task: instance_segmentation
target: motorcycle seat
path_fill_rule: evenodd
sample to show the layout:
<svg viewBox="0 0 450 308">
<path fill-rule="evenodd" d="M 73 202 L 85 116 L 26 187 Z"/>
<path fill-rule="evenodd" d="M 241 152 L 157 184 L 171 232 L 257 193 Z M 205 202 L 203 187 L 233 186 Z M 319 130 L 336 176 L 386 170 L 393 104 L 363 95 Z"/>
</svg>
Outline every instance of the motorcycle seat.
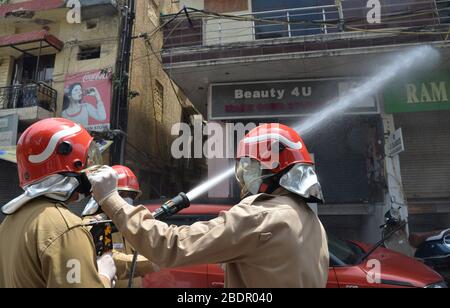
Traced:
<svg viewBox="0 0 450 308">
<path fill-rule="evenodd" d="M 417 233 L 411 233 L 409 237 L 409 241 L 411 246 L 415 248 L 419 248 L 420 245 L 427 241 L 441 240 L 446 234 L 450 232 L 450 228 L 445 230 L 439 230 L 431 232 Z"/>
</svg>

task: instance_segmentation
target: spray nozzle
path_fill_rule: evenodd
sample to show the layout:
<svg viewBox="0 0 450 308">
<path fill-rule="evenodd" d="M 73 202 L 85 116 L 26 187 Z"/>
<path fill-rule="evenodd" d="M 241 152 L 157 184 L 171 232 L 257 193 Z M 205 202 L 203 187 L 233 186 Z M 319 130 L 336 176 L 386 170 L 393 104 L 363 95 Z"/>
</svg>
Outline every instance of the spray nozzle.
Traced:
<svg viewBox="0 0 450 308">
<path fill-rule="evenodd" d="M 161 219 L 169 217 L 173 215 L 186 208 L 190 207 L 190 201 L 186 194 L 181 192 L 178 196 L 170 200 L 163 205 L 153 213 L 154 218 L 157 219 Z"/>
</svg>

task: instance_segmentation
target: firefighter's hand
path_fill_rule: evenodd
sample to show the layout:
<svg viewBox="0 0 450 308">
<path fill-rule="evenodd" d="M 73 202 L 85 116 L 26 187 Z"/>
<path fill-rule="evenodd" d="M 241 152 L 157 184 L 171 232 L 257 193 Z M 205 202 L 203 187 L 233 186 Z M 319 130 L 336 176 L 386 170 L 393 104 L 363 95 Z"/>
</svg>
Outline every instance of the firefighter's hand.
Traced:
<svg viewBox="0 0 450 308">
<path fill-rule="evenodd" d="M 99 275 L 100 275 L 106 278 L 110 281 L 112 286 L 113 286 L 114 282 L 113 282 L 116 275 L 116 271 L 117 271 L 112 255 L 112 253 L 107 253 L 98 258 L 97 259 L 97 263 Z"/>
<path fill-rule="evenodd" d="M 103 202 L 109 197 L 115 193 L 117 193 L 118 175 L 115 170 L 108 166 L 103 166 L 96 170 L 88 173 L 87 176 L 92 186 L 92 194 L 94 198 L 101 207 Z"/>
</svg>

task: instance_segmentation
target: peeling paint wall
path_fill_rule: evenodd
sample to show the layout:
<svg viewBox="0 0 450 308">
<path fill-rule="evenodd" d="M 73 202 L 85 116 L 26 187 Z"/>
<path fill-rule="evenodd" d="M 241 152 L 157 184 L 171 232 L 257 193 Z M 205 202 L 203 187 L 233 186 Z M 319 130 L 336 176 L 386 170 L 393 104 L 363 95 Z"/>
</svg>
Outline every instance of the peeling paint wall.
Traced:
<svg viewBox="0 0 450 308">
<path fill-rule="evenodd" d="M 129 102 L 128 142 L 126 153 L 126 162 L 139 176 L 143 192 L 143 198 L 156 197 L 160 194 L 170 196 L 192 185 L 189 181 L 199 180 L 199 176 L 195 177 L 182 164 L 185 162 L 173 161 L 171 153 L 171 147 L 174 137 L 170 135 L 173 124 L 186 121 L 182 105 L 191 105 L 179 88 L 174 84 L 175 92 L 168 76 L 164 71 L 160 62 L 158 53 L 161 49 L 163 40 L 162 32 L 158 31 L 149 38 L 152 47 L 142 38 L 134 40 L 133 51 L 133 59 L 131 71 L 130 90 L 140 94 Z M 161 1 L 161 6 L 158 6 L 159 1 L 138 1 L 135 31 L 135 35 L 142 33 L 153 33 L 159 24 L 160 11 L 166 13 L 173 13 L 179 10 L 178 6 L 169 1 Z"/>
<path fill-rule="evenodd" d="M 65 23 L 60 24 L 57 37 L 64 40 L 64 47 L 63 51 L 57 54 L 55 62 L 54 79 L 53 87 L 58 91 L 58 114 L 61 110 L 64 91 L 64 81 L 65 75 L 74 73 L 106 68 L 110 67 L 114 68 L 116 60 L 119 41 L 119 17 L 104 17 L 89 21 L 96 21 L 97 27 L 93 29 L 87 29 L 86 22 L 73 25 Z M 84 60 L 78 60 L 78 54 L 82 46 L 101 46 L 101 57 L 98 59 Z"/>
<path fill-rule="evenodd" d="M 119 14 L 112 16 L 103 16 L 99 11 L 99 17 L 83 21 L 79 24 L 69 24 L 66 19 L 67 9 L 62 8 L 47 11 L 45 10 L 37 12 L 32 20 L 0 19 L 0 36 L 30 32 L 45 29 L 64 43 L 64 47 L 61 51 L 56 53 L 52 87 L 58 91 L 57 110 L 57 115 L 61 113 L 64 91 L 64 78 L 68 74 L 111 67 L 114 68 L 116 62 L 119 39 L 119 29 L 120 19 Z M 80 61 L 77 56 L 81 46 L 101 46 L 101 57 L 98 59 Z M 10 79 L 12 74 L 13 68 L 12 64 L 7 65 L 3 64 L 0 67 L 0 85 L 6 86 L 10 84 Z M 7 54 L 18 58 L 20 54 L 9 49 Z M 6 58 L 6 51 L 0 50 L 0 59 Z M 47 49 L 43 54 L 52 54 L 56 51 Z M 9 2 L 10 4 L 29 1 L 14 0 Z M 91 26 L 91 29 L 87 26 L 88 22 Z"/>
</svg>

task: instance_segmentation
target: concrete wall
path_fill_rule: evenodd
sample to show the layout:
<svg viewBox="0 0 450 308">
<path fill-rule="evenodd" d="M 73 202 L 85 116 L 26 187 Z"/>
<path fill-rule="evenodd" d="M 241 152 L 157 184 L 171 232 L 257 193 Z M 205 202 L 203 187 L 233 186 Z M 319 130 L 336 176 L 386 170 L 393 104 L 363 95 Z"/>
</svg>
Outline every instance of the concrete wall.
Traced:
<svg viewBox="0 0 450 308">
<path fill-rule="evenodd" d="M 58 91 L 57 114 L 61 113 L 64 90 L 64 79 L 67 74 L 111 67 L 114 68 L 117 56 L 117 52 L 119 40 L 119 16 L 104 16 L 94 19 L 90 19 L 89 22 L 96 22 L 97 26 L 92 29 L 87 29 L 86 20 L 79 24 L 70 24 L 66 22 L 65 18 L 52 19 L 54 12 L 48 12 L 48 18 L 54 21 L 45 26 L 48 31 L 64 43 L 64 47 L 61 51 L 56 53 L 55 64 L 53 78 L 53 88 Z M 18 34 L 40 30 L 45 28 L 34 23 L 23 23 L 6 24 L 4 27 L 0 27 L 0 35 Z M 101 58 L 89 60 L 80 61 L 76 58 L 80 47 L 87 45 L 101 45 Z M 8 65 L 2 64 L 0 67 L 0 85 L 5 83 L 8 84 L 7 76 L 9 73 L 9 79 L 12 72 L 6 73 Z M 45 18 L 47 11 L 41 11 L 40 15 Z M 47 49 L 47 53 L 55 53 L 54 50 Z M 2 53 L 0 48 L 0 58 L 2 58 Z M 16 58 L 21 54 L 15 53 Z"/>
<path fill-rule="evenodd" d="M 54 79 L 53 87 L 58 91 L 58 106 L 57 113 L 61 112 L 64 92 L 64 80 L 66 75 L 72 73 L 88 71 L 97 69 L 114 68 L 117 57 L 117 53 L 119 40 L 119 25 L 120 21 L 118 16 L 112 17 L 103 17 L 96 19 L 97 25 L 96 29 L 87 29 L 85 21 L 80 24 L 70 24 L 63 22 L 59 25 L 57 32 L 57 37 L 63 40 L 65 44 L 64 48 L 61 52 L 57 54 L 55 62 Z M 90 45 L 101 45 L 101 57 L 97 59 L 78 61 L 77 55 L 81 46 L 88 46 Z"/>
<path fill-rule="evenodd" d="M 189 168 L 184 168 L 185 162 L 172 160 L 171 147 L 174 137 L 170 135 L 173 124 L 186 121 L 186 113 L 182 107 L 191 105 L 183 93 L 175 84 L 171 84 L 169 77 L 163 70 L 158 53 L 161 49 L 163 40 L 162 32 L 158 31 L 147 40 L 142 38 L 134 40 L 133 49 L 133 60 L 131 70 L 130 90 L 140 94 L 130 101 L 129 108 L 128 135 L 128 144 L 126 150 L 126 162 L 137 174 L 140 179 L 143 192 L 143 199 L 153 198 L 159 195 L 170 196 L 188 188 L 202 178 L 190 175 Z M 167 14 L 176 12 L 180 9 L 169 1 L 161 1 L 161 6 L 157 7 L 158 1 L 137 1 L 137 12 L 135 30 L 135 35 L 142 33 L 152 33 L 159 24 L 159 20 L 155 23 L 154 17 L 159 15 L 159 10 Z M 158 97 L 162 89 L 162 106 Z M 151 10 L 158 10 L 156 13 Z"/>
<path fill-rule="evenodd" d="M 11 85 L 10 84 L 13 67 L 13 58 L 11 57 L 0 57 L 0 87 L 3 87 Z"/>
<path fill-rule="evenodd" d="M 238 42 L 254 41 L 254 25 L 253 21 L 239 21 L 231 19 L 220 19 L 212 18 L 210 19 L 204 18 L 204 45 L 209 45 L 226 44 Z M 248 9 L 243 11 L 239 11 L 225 12 L 228 14 L 239 15 L 251 13 L 251 0 L 248 0 Z"/>
<path fill-rule="evenodd" d="M 180 0 L 180 1 L 179 5 L 181 9 L 183 6 L 190 7 L 198 9 L 204 9 L 205 7 L 205 5 L 204 0 Z"/>
<path fill-rule="evenodd" d="M 253 25 L 253 21 L 239 21 L 227 19 L 208 18 L 204 18 L 204 45 L 210 45 L 225 44 L 237 42 L 251 41 L 254 40 Z M 226 10 L 227 4 L 232 4 L 227 0 L 217 0 L 217 2 L 224 2 L 218 5 L 224 8 L 224 12 L 221 13 L 240 15 L 238 14 L 249 14 L 252 10 L 252 1 L 248 0 L 247 10 L 233 11 L 235 10 Z M 180 7 L 184 6 L 213 11 L 209 9 L 204 0 L 180 0 Z"/>
</svg>

